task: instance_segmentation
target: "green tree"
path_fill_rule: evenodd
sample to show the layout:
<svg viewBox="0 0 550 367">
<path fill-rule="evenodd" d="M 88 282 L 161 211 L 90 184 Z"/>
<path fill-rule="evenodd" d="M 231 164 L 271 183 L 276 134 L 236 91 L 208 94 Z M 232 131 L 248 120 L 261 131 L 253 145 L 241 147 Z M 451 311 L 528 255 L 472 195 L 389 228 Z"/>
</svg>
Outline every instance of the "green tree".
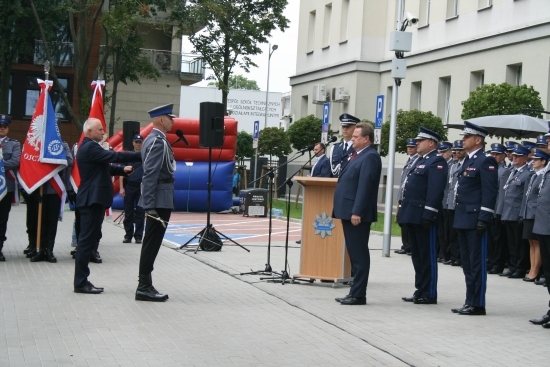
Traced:
<svg viewBox="0 0 550 367">
<path fill-rule="evenodd" d="M 288 19 L 283 15 L 283 11 L 287 4 L 287 0 L 231 0 L 193 0 L 187 2 L 186 6 L 172 6 L 169 20 L 180 25 L 181 35 L 190 28 L 190 35 L 189 40 L 194 48 L 194 52 L 199 53 L 213 71 L 217 86 L 222 92 L 222 102 L 227 109 L 227 96 L 229 92 L 229 78 L 234 67 L 238 66 L 247 72 L 253 67 L 257 66 L 249 57 L 262 53 L 259 44 L 266 43 L 272 31 L 277 28 L 283 31 L 288 27 Z"/>
<path fill-rule="evenodd" d="M 243 131 L 238 132 L 237 137 L 237 141 L 236 156 L 240 165 L 244 164 L 244 158 L 249 157 L 249 158 L 254 155 L 253 142 L 253 136 L 249 133 L 243 130 Z"/>
<path fill-rule="evenodd" d="M 289 154 L 292 150 L 290 144 L 288 135 L 282 128 L 272 127 L 268 127 L 260 130 L 258 144 L 258 151 L 260 155 L 270 155 L 270 162 L 272 156 L 285 156 Z"/>
<path fill-rule="evenodd" d="M 315 144 L 321 140 L 322 120 L 311 114 L 300 119 L 291 124 L 288 130 L 288 135 L 290 143 L 295 150 L 300 150 L 307 147 L 307 146 Z"/>
<path fill-rule="evenodd" d="M 249 79 L 244 76 L 239 74 L 240 75 L 231 75 L 229 79 L 229 89 L 255 90 L 260 90 L 255 80 Z M 214 86 L 218 87 L 218 83 L 214 82 L 209 82 L 207 86 Z"/>
<path fill-rule="evenodd" d="M 507 83 L 497 84 L 487 84 L 477 88 L 476 90 L 470 93 L 470 97 L 466 100 L 462 102 L 463 110 L 461 115 L 462 119 L 466 119 L 485 116 L 498 115 L 505 115 L 520 114 L 522 108 L 527 108 L 539 110 L 544 110 L 539 94 L 532 86 L 528 87 L 527 85 L 513 86 Z M 526 111 L 524 114 L 536 117 L 543 118 L 539 112 Z"/>
<path fill-rule="evenodd" d="M 422 126 L 437 132 L 443 140 L 447 140 L 447 131 L 443 126 L 441 118 L 436 116 L 431 112 L 425 112 L 417 110 L 406 111 L 398 110 L 397 113 L 396 140 L 396 152 L 401 153 L 406 153 L 406 142 L 407 138 L 413 138 L 417 136 L 419 127 Z M 388 121 L 382 125 L 380 152 L 381 156 L 387 156 L 388 152 L 389 142 L 390 122 Z"/>
</svg>

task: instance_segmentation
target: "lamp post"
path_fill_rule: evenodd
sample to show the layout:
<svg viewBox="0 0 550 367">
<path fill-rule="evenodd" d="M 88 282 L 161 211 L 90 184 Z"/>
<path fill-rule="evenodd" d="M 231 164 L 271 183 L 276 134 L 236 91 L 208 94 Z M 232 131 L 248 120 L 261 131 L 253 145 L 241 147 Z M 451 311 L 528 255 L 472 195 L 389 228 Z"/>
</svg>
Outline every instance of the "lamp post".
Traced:
<svg viewBox="0 0 550 367">
<path fill-rule="evenodd" d="M 274 44 L 272 47 L 269 42 L 269 46 L 268 65 L 267 81 L 266 96 L 265 111 L 264 126 L 264 130 L 267 126 L 268 104 L 269 90 L 270 68 L 270 60 L 272 55 L 274 51 L 278 49 L 278 45 Z M 255 160 L 254 181 L 257 179 L 258 163 L 258 149 L 256 148 Z M 256 182 L 255 181 L 254 183 L 254 188 L 256 188 Z"/>
</svg>

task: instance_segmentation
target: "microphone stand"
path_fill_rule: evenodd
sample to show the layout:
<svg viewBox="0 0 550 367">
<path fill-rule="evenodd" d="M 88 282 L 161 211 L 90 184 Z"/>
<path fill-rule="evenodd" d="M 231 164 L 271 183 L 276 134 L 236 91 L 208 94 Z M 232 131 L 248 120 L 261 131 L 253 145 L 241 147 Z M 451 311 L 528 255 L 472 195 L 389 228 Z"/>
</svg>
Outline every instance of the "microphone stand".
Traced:
<svg viewBox="0 0 550 367">
<path fill-rule="evenodd" d="M 271 281 L 275 283 L 280 282 L 283 286 L 288 279 L 292 283 L 296 281 L 307 281 L 311 283 L 313 282 L 313 280 L 297 279 L 292 279 L 289 275 L 287 268 L 289 269 L 288 260 L 289 236 L 290 211 L 291 193 L 291 189 L 293 185 L 292 178 L 301 171 L 304 167 L 310 163 L 315 156 L 313 156 L 284 182 L 277 190 L 281 189 L 283 186 L 288 185 L 288 193 L 286 203 L 287 214 L 286 219 L 286 228 L 285 251 L 284 270 L 281 272 L 279 280 L 273 277 L 269 278 L 260 278 L 260 280 L 266 280 Z M 330 142 L 325 146 L 327 147 L 332 142 Z"/>
<path fill-rule="evenodd" d="M 264 270 L 260 270 L 242 273 L 239 275 L 271 275 L 275 274 L 279 276 L 282 275 L 273 271 L 270 262 L 271 239 L 272 229 L 272 215 L 273 193 L 273 187 L 274 171 L 278 170 L 293 161 L 304 155 L 306 151 L 300 151 L 301 155 L 296 155 L 295 157 L 281 165 L 276 168 L 272 168 L 265 174 L 253 181 L 248 184 L 253 184 L 266 176 L 269 176 L 268 186 L 269 194 L 269 218 L 268 241 L 267 262 Z"/>
</svg>

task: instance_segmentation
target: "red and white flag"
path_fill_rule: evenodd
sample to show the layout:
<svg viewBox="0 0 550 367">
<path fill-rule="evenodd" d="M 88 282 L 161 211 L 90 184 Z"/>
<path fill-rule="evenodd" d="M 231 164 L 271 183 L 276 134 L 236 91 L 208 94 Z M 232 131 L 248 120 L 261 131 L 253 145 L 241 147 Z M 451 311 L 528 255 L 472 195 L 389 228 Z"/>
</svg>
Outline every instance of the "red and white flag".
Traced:
<svg viewBox="0 0 550 367">
<path fill-rule="evenodd" d="M 56 120 L 55 111 L 48 93 L 54 82 L 37 79 L 41 90 L 39 97 L 23 147 L 20 162 L 20 166 L 17 174 L 21 185 L 29 195 L 43 184 L 49 181 L 64 203 L 66 196 L 66 191 L 63 182 L 58 173 L 67 166 L 66 154 L 62 142 Z M 64 209 L 62 204 L 60 214 L 60 218 Z"/>
<path fill-rule="evenodd" d="M 104 114 L 103 94 L 102 93 L 105 86 L 105 81 L 102 80 L 92 81 L 91 85 L 94 90 L 93 94 L 91 107 L 90 111 L 89 118 L 96 118 L 100 120 L 103 126 L 104 131 L 106 132 L 106 126 Z M 77 151 L 84 138 L 84 131 L 82 133 L 77 146 L 74 151 L 74 157 L 73 164 L 70 181 L 76 194 L 81 183 L 76 156 Z"/>
</svg>

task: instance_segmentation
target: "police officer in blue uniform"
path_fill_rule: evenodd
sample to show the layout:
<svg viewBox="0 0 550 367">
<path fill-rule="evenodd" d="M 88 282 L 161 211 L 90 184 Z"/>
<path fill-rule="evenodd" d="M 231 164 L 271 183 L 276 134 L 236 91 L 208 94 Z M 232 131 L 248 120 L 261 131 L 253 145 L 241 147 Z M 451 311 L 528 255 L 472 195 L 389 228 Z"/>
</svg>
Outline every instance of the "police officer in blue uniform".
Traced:
<svg viewBox="0 0 550 367">
<path fill-rule="evenodd" d="M 9 126 L 11 123 L 11 117 L 6 115 L 0 114 L 0 143 L 2 147 L 5 174 L 6 178 L 7 193 L 0 201 L 0 261 L 5 261 L 5 257 L 2 253 L 3 245 L 7 239 L 5 235 L 12 203 L 17 187 L 16 177 L 20 162 L 21 146 L 17 140 L 7 137 L 9 130 Z"/>
<path fill-rule="evenodd" d="M 534 153 L 534 149 L 538 148 L 537 147 L 536 143 L 529 141 L 522 141 L 521 144 L 524 147 L 529 150 L 528 158 L 527 163 L 530 170 L 532 170 L 532 157 Z"/>
<path fill-rule="evenodd" d="M 352 146 L 352 142 L 351 140 L 356 124 L 361 121 L 357 118 L 344 112 L 339 118 L 341 122 L 341 127 L 343 139 L 339 144 L 333 145 L 330 157 L 331 168 L 333 177 L 339 177 L 339 175 L 347 164 L 350 158 L 355 151 Z"/>
<path fill-rule="evenodd" d="M 437 145 L 441 138 L 437 133 L 424 127 L 419 127 L 419 132 L 416 138 L 418 153 L 421 157 L 416 162 L 408 174 L 403 186 L 403 195 L 398 222 L 408 229 L 412 255 L 411 256 L 415 272 L 415 285 L 416 289 L 412 297 L 402 297 L 404 301 L 419 304 L 437 304 L 437 219 L 442 209 L 442 203 L 448 172 L 448 165 L 444 158 L 437 154 Z"/>
<path fill-rule="evenodd" d="M 417 149 L 416 142 L 415 138 L 408 138 L 406 142 L 407 146 L 407 153 L 409 156 L 401 174 L 400 188 L 398 191 L 398 205 L 397 218 L 399 218 L 399 211 L 401 207 L 401 203 L 403 198 L 403 185 L 408 174 L 416 161 L 420 157 L 417 153 Z M 393 252 L 400 254 L 411 254 L 410 245 L 408 234 L 407 226 L 400 225 L 401 229 L 401 233 L 402 243 L 401 249 L 396 250 Z"/>
<path fill-rule="evenodd" d="M 442 209 L 439 213 L 438 218 L 438 262 L 442 262 L 450 258 L 449 243 L 449 230 L 452 226 L 452 223 L 449 223 L 448 205 L 449 183 L 448 176 L 447 178 L 442 203 Z M 451 166 L 455 163 L 452 156 L 452 143 L 445 141 L 439 143 L 437 148 L 438 152 L 445 160 L 448 166 L 448 172 L 451 172 Z"/>
<path fill-rule="evenodd" d="M 508 240 L 508 247 L 510 258 L 509 270 L 501 275 L 510 278 L 523 279 L 527 270 L 529 269 L 529 246 L 527 242 L 522 240 L 522 225 L 519 220 L 521 203 L 525 192 L 525 188 L 528 184 L 531 176 L 533 172 L 527 164 L 528 157 L 531 153 L 530 150 L 518 144 L 512 154 L 514 167 L 504 185 L 504 204 L 501 219 L 505 226 Z"/>
<path fill-rule="evenodd" d="M 537 136 L 536 143 L 537 148 L 541 149 L 546 151 L 548 146 L 545 135 L 543 134 Z"/>
<path fill-rule="evenodd" d="M 484 140 L 488 133 L 486 129 L 465 120 L 462 140 L 464 149 L 467 154 L 463 167 L 459 174 L 456 192 L 456 204 L 454 222 L 454 226 L 457 230 L 458 234 L 462 265 L 466 283 L 466 297 L 465 304 L 460 308 L 451 309 L 453 312 L 462 315 L 486 315 L 485 303 L 486 283 L 487 274 L 486 269 L 487 244 L 488 230 L 494 216 L 498 187 L 498 169 L 496 161 L 492 156 L 487 157 L 483 150 Z"/>
<path fill-rule="evenodd" d="M 504 185 L 508 178 L 511 171 L 507 166 L 505 161 L 506 153 L 506 147 L 501 144 L 495 143 L 491 145 L 490 155 L 494 157 L 498 165 L 498 191 L 494 222 L 491 228 L 491 234 L 488 249 L 488 274 L 499 274 L 503 272 L 505 263 L 508 261 L 508 245 L 505 227 L 501 220 L 502 210 L 505 198 Z"/>
<path fill-rule="evenodd" d="M 456 140 L 453 144 L 453 149 L 455 152 L 456 163 L 449 167 L 449 193 L 447 197 L 447 205 L 449 225 L 449 245 L 450 259 L 442 263 L 446 265 L 461 266 L 460 253 L 457 230 L 453 227 L 454 219 L 454 215 L 456 204 L 456 185 L 458 181 L 458 177 L 464 163 L 466 154 L 463 148 L 462 140 Z"/>
<path fill-rule="evenodd" d="M 120 194 L 124 199 L 124 221 L 123 221 L 125 232 L 123 243 L 131 243 L 133 236 L 135 239 L 135 243 L 140 244 L 142 241 L 144 229 L 145 213 L 144 209 L 138 203 L 141 196 L 141 190 L 140 188 L 143 176 L 143 167 L 141 162 L 134 162 L 131 164 L 134 169 L 133 173 L 127 178 L 123 176 L 120 179 Z M 141 152 L 143 140 L 141 134 L 136 134 L 133 138 L 133 146 L 135 152 Z"/>
</svg>

